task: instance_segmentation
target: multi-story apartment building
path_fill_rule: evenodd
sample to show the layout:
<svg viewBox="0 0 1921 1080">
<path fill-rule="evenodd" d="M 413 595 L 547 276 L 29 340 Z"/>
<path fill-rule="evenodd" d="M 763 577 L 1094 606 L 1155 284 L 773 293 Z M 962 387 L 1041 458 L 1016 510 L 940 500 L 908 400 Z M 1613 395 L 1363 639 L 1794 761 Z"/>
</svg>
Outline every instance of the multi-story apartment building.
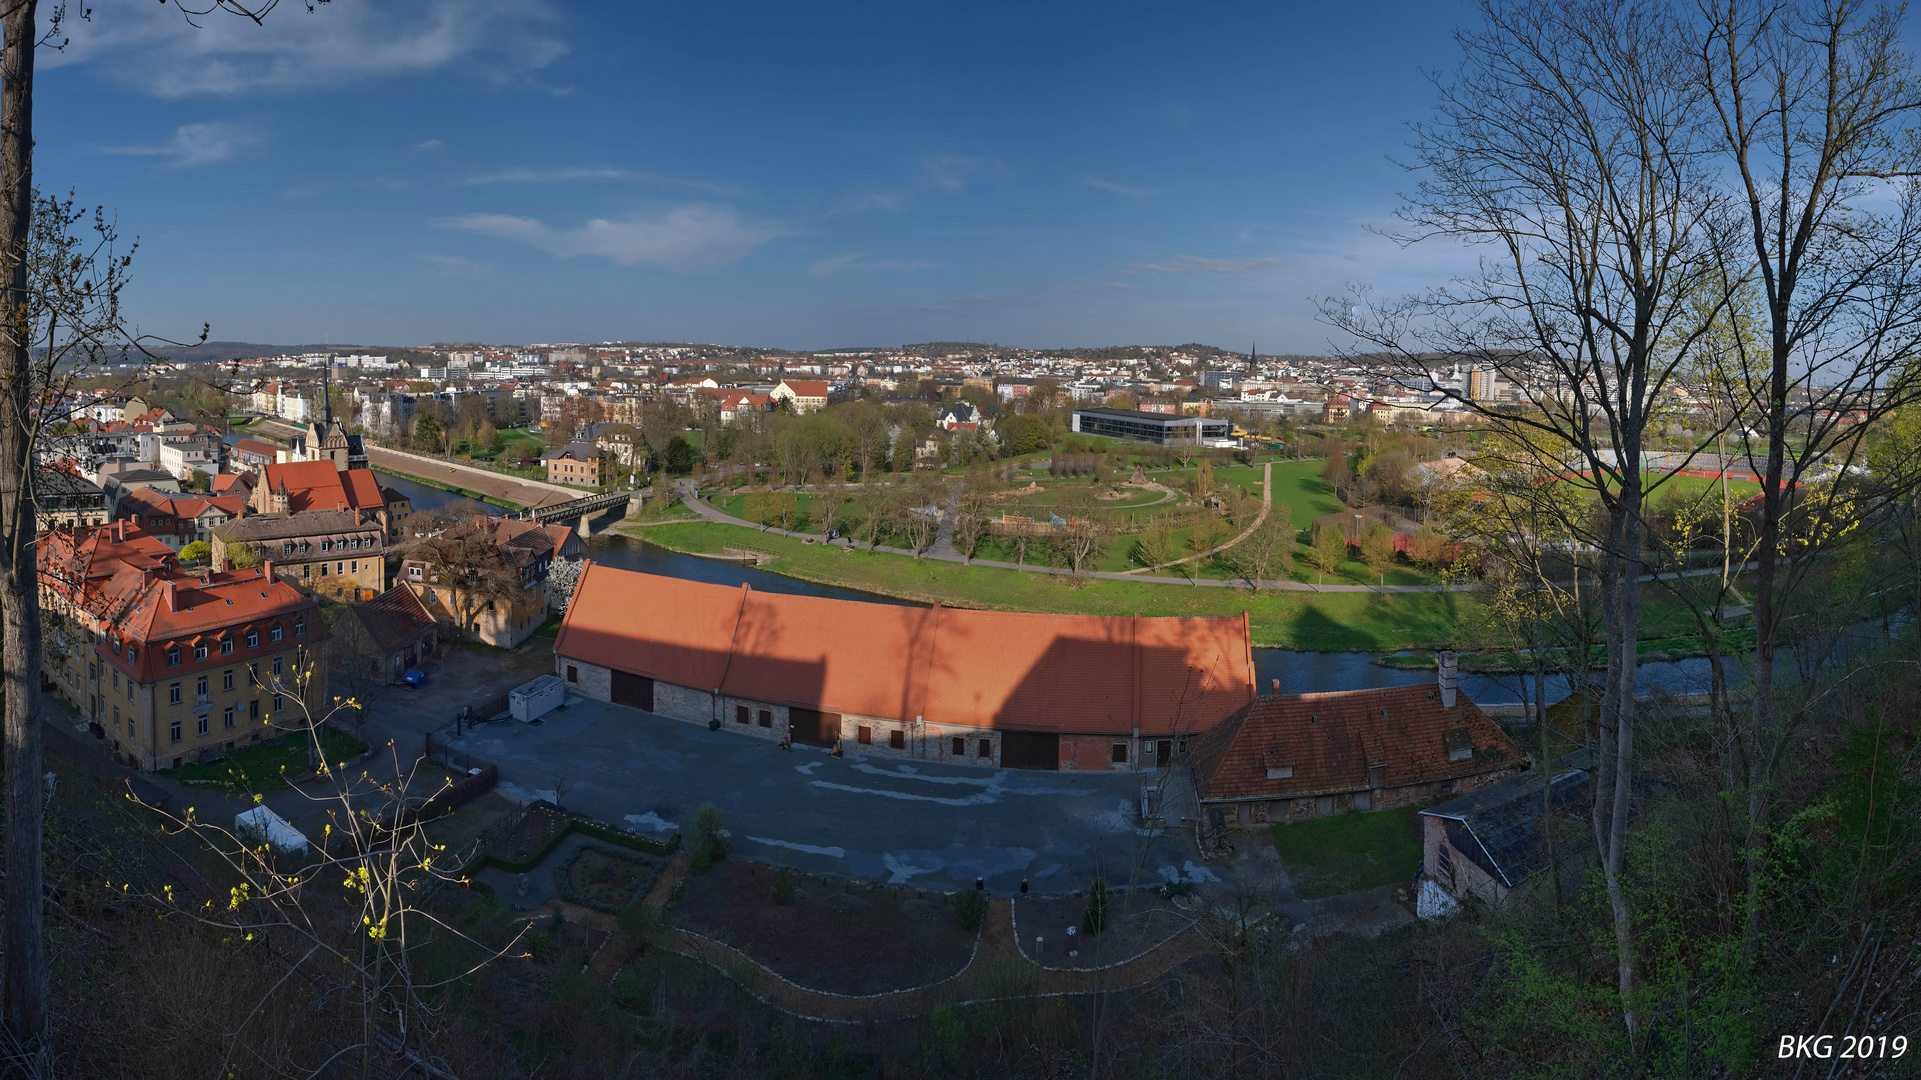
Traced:
<svg viewBox="0 0 1921 1080">
<path fill-rule="evenodd" d="M 47 678 L 109 742 L 118 757 L 142 769 L 168 768 L 221 755 L 322 716 L 330 706 L 326 692 L 325 629 L 313 601 L 279 578 L 272 562 L 249 570 L 183 573 L 165 545 L 122 522 L 90 530 L 44 534 L 40 550 L 40 578 L 49 644 L 43 661 Z"/>
<path fill-rule="evenodd" d="M 543 455 L 548 483 L 585 487 L 598 487 L 602 482 L 602 461 L 599 451 L 591 442 L 573 442 Z"/>
<path fill-rule="evenodd" d="M 350 510 L 315 510 L 290 514 L 260 514 L 233 521 L 214 531 L 211 543 L 214 565 L 226 565 L 238 548 L 249 547 L 278 565 L 281 579 L 310 595 L 324 595 L 347 603 L 372 599 L 385 590 L 384 553 L 387 531 L 371 511 Z"/>
<path fill-rule="evenodd" d="M 142 486 L 123 492 L 114 506 L 113 517 L 134 522 L 147 534 L 156 537 L 176 551 L 195 541 L 209 542 L 215 529 L 247 513 L 246 499 L 239 495 L 201 495 L 171 491 L 155 486 Z"/>
</svg>

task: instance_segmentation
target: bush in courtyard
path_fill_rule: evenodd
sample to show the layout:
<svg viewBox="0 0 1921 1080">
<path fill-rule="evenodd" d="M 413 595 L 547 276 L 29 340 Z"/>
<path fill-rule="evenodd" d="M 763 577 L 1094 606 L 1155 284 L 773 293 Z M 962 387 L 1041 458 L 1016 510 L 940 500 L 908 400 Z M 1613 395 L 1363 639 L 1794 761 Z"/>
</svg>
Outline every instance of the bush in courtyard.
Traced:
<svg viewBox="0 0 1921 1080">
<path fill-rule="evenodd" d="M 791 876 L 787 870 L 783 868 L 778 870 L 775 876 L 773 888 L 773 900 L 778 905 L 785 905 L 793 901 L 794 887 Z"/>
<path fill-rule="evenodd" d="M 1107 887 L 1103 878 L 1095 878 L 1089 890 L 1084 912 L 1083 931 L 1089 934 L 1099 934 L 1104 930 L 1108 911 L 1108 902 Z"/>
<path fill-rule="evenodd" d="M 964 932 L 973 932 L 978 930 L 984 921 L 988 907 L 987 899 L 983 893 L 978 891 L 966 891 L 959 894 L 954 906 L 954 913 L 957 924 Z"/>
<path fill-rule="evenodd" d="M 693 864 L 696 870 L 705 871 L 726 857 L 730 842 L 726 832 L 724 815 L 712 802 L 700 805 L 694 818 L 691 837 L 694 855 Z"/>
</svg>

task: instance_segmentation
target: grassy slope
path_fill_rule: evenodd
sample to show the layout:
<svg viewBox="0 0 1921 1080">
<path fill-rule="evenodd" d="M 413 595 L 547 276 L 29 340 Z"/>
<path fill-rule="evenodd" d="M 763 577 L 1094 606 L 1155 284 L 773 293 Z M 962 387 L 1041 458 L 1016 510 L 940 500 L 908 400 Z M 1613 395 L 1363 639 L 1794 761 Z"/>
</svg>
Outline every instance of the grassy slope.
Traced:
<svg viewBox="0 0 1921 1080">
<path fill-rule="evenodd" d="M 1475 618 L 1480 602 L 1474 594 L 1254 593 L 1244 589 L 1194 588 L 1165 584 L 1095 580 L 1076 587 L 1063 577 L 829 548 L 738 527 L 704 523 L 662 525 L 633 532 L 635 536 L 682 551 L 717 552 L 728 543 L 744 544 L 778 556 L 769 569 L 800 578 L 919 600 L 990 609 L 1110 615 L 1248 615 L 1255 644 L 1321 651 L 1397 649 L 1448 643 L 1454 625 Z"/>
<path fill-rule="evenodd" d="M 1421 862 L 1422 850 L 1416 820 L 1417 806 L 1370 813 L 1354 813 L 1314 820 L 1273 825 L 1270 829 L 1280 860 L 1289 873 L 1297 898 L 1310 899 L 1341 894 L 1411 879 Z"/>
</svg>

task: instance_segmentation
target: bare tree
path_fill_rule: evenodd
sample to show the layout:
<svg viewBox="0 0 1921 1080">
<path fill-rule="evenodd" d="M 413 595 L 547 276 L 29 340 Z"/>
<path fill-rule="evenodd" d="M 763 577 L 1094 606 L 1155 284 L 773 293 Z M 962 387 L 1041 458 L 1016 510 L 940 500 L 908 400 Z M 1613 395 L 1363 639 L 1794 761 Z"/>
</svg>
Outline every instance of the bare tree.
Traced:
<svg viewBox="0 0 1921 1080">
<path fill-rule="evenodd" d="M 984 498 L 976 491 L 964 490 L 959 497 L 951 531 L 954 546 L 963 556 L 964 562 L 969 562 L 990 530 L 990 519 Z"/>
<path fill-rule="evenodd" d="M 455 631 L 465 637 L 474 632 L 479 616 L 493 604 L 505 609 L 523 594 L 521 572 L 506 559 L 495 539 L 491 524 L 479 515 L 417 543 L 411 558 L 430 563 L 427 573 L 428 586 L 437 588 L 440 601 L 456 621 Z"/>
<path fill-rule="evenodd" d="M 1466 58 L 1455 77 L 1438 80 L 1438 117 L 1417 127 L 1416 162 L 1428 175 L 1403 211 L 1406 241 L 1435 237 L 1487 246 L 1477 272 L 1423 296 L 1377 305 L 1365 293 L 1323 303 L 1323 316 L 1394 360 L 1404 385 L 1443 393 L 1479 411 L 1560 466 L 1586 474 L 1603 506 L 1601 594 L 1608 672 L 1602 703 L 1592 821 L 1614 922 L 1620 1005 L 1630 1040 L 1640 1037 L 1637 933 L 1623 880 L 1635 745 L 1637 650 L 1643 565 L 1644 437 L 1705 329 L 1697 314 L 1724 310 L 1730 290 L 1732 204 L 1713 172 L 1704 98 L 1692 53 L 1696 40 L 1669 9 L 1627 0 L 1573 2 L 1482 0 L 1483 26 L 1457 35 Z M 1432 377 L 1434 365 L 1492 368 L 1523 396 L 1525 409 L 1507 415 Z"/>
<path fill-rule="evenodd" d="M 1059 562 L 1079 581 L 1089 564 L 1101 556 L 1111 531 L 1105 518 L 1097 512 L 1095 499 L 1090 490 L 1080 489 L 1059 504 L 1065 522 L 1055 524 L 1050 538 L 1050 548 Z"/>
<path fill-rule="evenodd" d="M 1881 418 L 1917 399 L 1916 362 L 1921 359 L 1921 212 L 1916 185 L 1921 159 L 1912 131 L 1921 97 L 1907 52 L 1902 10 L 1854 1 L 1770 3 L 1729 0 L 1703 6 L 1707 32 L 1699 37 L 1700 72 L 1741 204 L 1743 252 L 1729 252 L 1724 274 L 1743 282 L 1758 280 L 1764 299 L 1765 352 L 1726 365 L 1721 395 L 1760 430 L 1758 449 L 1744 424 L 1739 444 L 1747 456 L 1764 455 L 1755 579 L 1751 714 L 1739 734 L 1748 829 L 1745 952 L 1752 960 L 1758 940 L 1775 770 L 1802 714 L 1776 701 L 1776 656 L 1791 595 L 1827 552 L 1820 538 L 1842 535 L 1849 520 L 1876 517 L 1879 503 L 1903 497 L 1899 486 L 1809 482 L 1843 477 L 1866 456 L 1862 436 Z M 1734 344 L 1745 351 L 1749 335 L 1735 334 Z"/>
</svg>

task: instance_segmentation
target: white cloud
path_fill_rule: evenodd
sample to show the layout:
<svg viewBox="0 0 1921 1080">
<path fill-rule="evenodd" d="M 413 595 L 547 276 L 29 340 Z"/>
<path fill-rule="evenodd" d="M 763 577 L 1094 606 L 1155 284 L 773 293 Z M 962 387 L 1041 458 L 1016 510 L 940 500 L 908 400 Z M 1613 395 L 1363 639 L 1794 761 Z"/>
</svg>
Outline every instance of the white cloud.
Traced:
<svg viewBox="0 0 1921 1080">
<path fill-rule="evenodd" d="M 442 148 L 444 144 L 441 140 L 435 139 L 429 139 L 422 142 L 414 144 L 412 148 L 416 150 L 429 151 Z"/>
<path fill-rule="evenodd" d="M 1140 273 L 1240 275 L 1270 272 L 1280 269 L 1284 263 L 1281 259 L 1272 257 L 1241 259 L 1226 259 L 1179 255 L 1158 263 L 1140 263 L 1128 265 L 1127 270 Z"/>
<path fill-rule="evenodd" d="M 653 216 L 631 215 L 620 220 L 594 219 L 575 229 L 555 230 L 539 220 L 500 214 L 477 213 L 435 220 L 434 225 L 523 242 L 563 259 L 585 256 L 605 258 L 623 266 L 652 265 L 683 273 L 711 272 L 736 263 L 763 244 L 790 231 L 779 226 L 743 220 L 734 209 L 708 204 L 687 204 Z"/>
<path fill-rule="evenodd" d="M 316 5 L 311 13 L 300 3 L 283 3 L 260 23 L 219 9 L 189 22 L 174 5 L 142 0 L 95 0 L 89 19 L 70 19 L 64 28 L 71 41 L 63 51 L 42 53 L 41 67 L 95 64 L 161 98 L 238 93 L 260 89 L 294 89 L 434 71 L 461 60 L 494 77 L 521 75 L 553 63 L 567 48 L 547 31 L 556 17 L 544 0 L 390 0 Z"/>
<path fill-rule="evenodd" d="M 102 146 L 97 149 L 104 153 L 119 155 L 167 157 L 173 167 L 190 167 L 215 163 L 231 158 L 260 141 L 258 135 L 242 127 L 220 122 L 202 122 L 179 127 L 172 138 L 165 143 L 153 145 Z"/>
<path fill-rule="evenodd" d="M 1160 189 L 1149 186 L 1127 185 L 1096 176 L 1082 177 L 1080 182 L 1083 186 L 1130 198 L 1145 198 L 1159 193 Z"/>
<path fill-rule="evenodd" d="M 817 261 L 810 266 L 809 273 L 813 276 L 824 280 L 844 272 L 862 271 L 900 272 L 937 267 L 940 263 L 924 260 L 869 259 L 866 252 L 854 252 Z"/>
</svg>

